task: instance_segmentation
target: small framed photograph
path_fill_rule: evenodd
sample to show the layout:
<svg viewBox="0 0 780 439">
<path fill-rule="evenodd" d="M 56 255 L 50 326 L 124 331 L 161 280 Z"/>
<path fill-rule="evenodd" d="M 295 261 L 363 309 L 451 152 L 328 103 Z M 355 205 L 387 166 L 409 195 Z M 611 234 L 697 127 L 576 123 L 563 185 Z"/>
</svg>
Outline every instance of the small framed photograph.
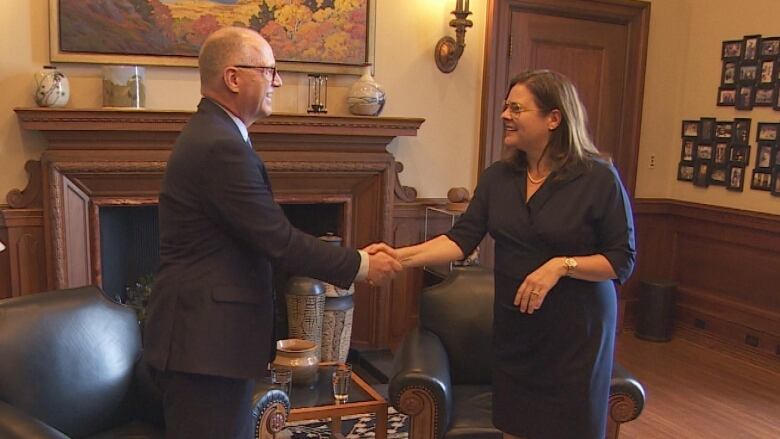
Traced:
<svg viewBox="0 0 780 439">
<path fill-rule="evenodd" d="M 780 166 L 780 146 L 779 146 L 775 148 L 773 160 L 772 165 L 774 167 Z"/>
<path fill-rule="evenodd" d="M 709 181 L 711 164 L 707 161 L 701 161 L 694 164 L 694 169 L 693 182 L 694 186 L 705 187 L 709 187 Z"/>
<path fill-rule="evenodd" d="M 710 175 L 710 184 L 713 185 L 726 186 L 726 179 L 727 167 L 721 167 L 713 166 Z"/>
<path fill-rule="evenodd" d="M 730 139 L 732 138 L 734 123 L 733 121 L 717 121 L 715 125 L 715 139 Z"/>
<path fill-rule="evenodd" d="M 725 165 L 728 161 L 728 147 L 729 147 L 727 142 L 717 142 L 714 147 L 713 158 L 713 163 L 716 165 Z"/>
<path fill-rule="evenodd" d="M 736 82 L 738 63 L 735 61 L 724 61 L 723 64 L 721 79 L 721 86 L 730 85 L 734 85 Z"/>
<path fill-rule="evenodd" d="M 751 35 L 749 36 L 744 36 L 744 50 L 742 59 L 750 61 L 751 60 L 758 60 L 758 51 L 761 39 L 761 35 Z"/>
<path fill-rule="evenodd" d="M 763 58 L 773 58 L 780 54 L 780 37 L 772 37 L 770 38 L 764 38 L 761 40 L 759 56 Z"/>
<path fill-rule="evenodd" d="M 754 86 L 750 84 L 740 84 L 737 89 L 735 108 L 741 110 L 749 110 L 753 108 Z"/>
<path fill-rule="evenodd" d="M 771 194 L 776 196 L 780 196 L 780 165 L 773 168 L 771 176 L 770 190 Z"/>
<path fill-rule="evenodd" d="M 770 84 L 775 80 L 774 70 L 776 62 L 773 58 L 770 60 L 763 60 L 761 63 L 760 84 Z"/>
<path fill-rule="evenodd" d="M 756 80 L 758 76 L 758 65 L 751 63 L 746 63 L 744 64 L 740 64 L 738 78 L 740 82 L 752 82 Z"/>
<path fill-rule="evenodd" d="M 696 148 L 696 154 L 695 159 L 701 161 L 711 161 L 713 157 L 713 148 L 711 144 L 698 144 Z"/>
<path fill-rule="evenodd" d="M 773 142 L 777 140 L 778 130 L 780 123 L 758 122 L 756 141 L 768 141 Z"/>
<path fill-rule="evenodd" d="M 749 118 L 734 118 L 734 134 L 732 137 L 732 142 L 734 143 L 746 145 L 748 142 L 750 131 L 751 124 L 752 120 Z"/>
<path fill-rule="evenodd" d="M 729 149 L 729 161 L 731 165 L 745 166 L 749 164 L 750 145 L 732 145 Z"/>
<path fill-rule="evenodd" d="M 761 142 L 757 145 L 756 154 L 756 169 L 762 169 L 768 171 L 770 170 L 772 163 L 773 147 L 774 143 L 767 143 Z"/>
<path fill-rule="evenodd" d="M 775 86 L 775 100 L 773 105 L 773 109 L 779 111 L 780 111 L 780 80 L 778 80 L 778 82 Z"/>
<path fill-rule="evenodd" d="M 744 167 L 735 165 L 733 165 L 728 168 L 727 181 L 726 189 L 730 190 L 742 192 L 744 187 Z"/>
<path fill-rule="evenodd" d="M 717 106 L 734 106 L 736 99 L 736 89 L 732 88 L 728 88 L 720 87 L 718 90 Z"/>
<path fill-rule="evenodd" d="M 678 169 L 677 180 L 684 181 L 693 181 L 694 169 L 694 165 L 691 163 L 679 162 Z"/>
<path fill-rule="evenodd" d="M 722 46 L 722 54 L 721 58 L 725 60 L 730 59 L 734 60 L 741 59 L 742 56 L 744 40 L 731 40 L 729 41 L 723 41 Z"/>
<path fill-rule="evenodd" d="M 754 170 L 752 174 L 751 183 L 750 188 L 756 190 L 760 190 L 769 191 L 771 188 L 771 183 L 772 173 Z"/>
<path fill-rule="evenodd" d="M 776 101 L 775 98 L 775 87 L 770 86 L 768 87 L 760 87 L 756 88 L 754 100 L 754 106 L 768 106 L 770 107 L 774 105 Z"/>
<path fill-rule="evenodd" d="M 716 119 L 713 117 L 700 117 L 699 136 L 699 140 L 703 142 L 709 142 L 714 140 Z"/>
<path fill-rule="evenodd" d="M 699 121 L 695 120 L 684 120 L 682 123 L 682 137 L 691 137 L 693 138 L 698 137 L 699 131 Z"/>
<path fill-rule="evenodd" d="M 688 139 L 684 139 L 682 143 L 681 161 L 688 162 L 692 162 L 694 159 L 695 145 L 695 141 Z"/>
</svg>

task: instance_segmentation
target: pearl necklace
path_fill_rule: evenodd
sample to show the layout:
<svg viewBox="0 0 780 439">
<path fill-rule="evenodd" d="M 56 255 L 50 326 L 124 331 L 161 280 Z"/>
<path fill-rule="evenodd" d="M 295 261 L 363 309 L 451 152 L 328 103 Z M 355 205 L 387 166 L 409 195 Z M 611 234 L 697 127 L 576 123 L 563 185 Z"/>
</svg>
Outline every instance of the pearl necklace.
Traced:
<svg viewBox="0 0 780 439">
<path fill-rule="evenodd" d="M 539 184 L 543 182 L 549 175 L 549 174 L 546 175 L 537 179 L 532 178 L 529 171 L 527 169 L 527 177 L 530 182 L 534 184 Z"/>
</svg>

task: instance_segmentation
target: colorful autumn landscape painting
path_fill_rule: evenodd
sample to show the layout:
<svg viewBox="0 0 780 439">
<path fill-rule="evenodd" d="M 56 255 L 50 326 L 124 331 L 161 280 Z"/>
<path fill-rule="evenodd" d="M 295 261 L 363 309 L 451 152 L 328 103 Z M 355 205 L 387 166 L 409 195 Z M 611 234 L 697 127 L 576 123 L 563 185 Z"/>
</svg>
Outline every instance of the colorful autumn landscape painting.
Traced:
<svg viewBox="0 0 780 439">
<path fill-rule="evenodd" d="M 202 43 L 209 34 L 220 27 L 235 25 L 258 30 L 272 45 L 277 61 L 360 65 L 367 61 L 367 36 L 368 0 L 89 0 L 53 0 L 59 2 L 59 50 L 64 53 L 77 53 L 196 57 Z"/>
</svg>

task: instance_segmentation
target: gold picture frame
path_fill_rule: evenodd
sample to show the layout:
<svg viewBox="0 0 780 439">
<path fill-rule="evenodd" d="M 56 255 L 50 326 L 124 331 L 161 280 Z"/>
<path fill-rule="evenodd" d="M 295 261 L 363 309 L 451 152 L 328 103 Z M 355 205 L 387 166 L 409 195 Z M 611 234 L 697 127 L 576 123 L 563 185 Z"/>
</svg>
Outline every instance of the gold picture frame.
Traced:
<svg viewBox="0 0 780 439">
<path fill-rule="evenodd" d="M 263 33 L 269 28 L 273 30 L 264 34 L 274 48 L 280 70 L 297 72 L 360 75 L 365 64 L 374 64 L 375 55 L 376 0 L 355 0 L 351 2 L 340 2 L 339 5 L 359 6 L 360 10 L 349 10 L 350 17 L 360 17 L 365 12 L 364 29 L 358 20 L 346 21 L 335 8 L 334 2 L 320 2 L 320 5 L 333 6 L 333 11 L 318 9 L 311 14 L 309 21 L 304 20 L 290 28 L 275 22 L 281 16 L 268 7 L 268 0 L 237 0 L 234 4 L 208 2 L 209 11 L 227 11 L 232 7 L 250 8 L 255 5 L 258 11 L 253 17 Z M 193 46 L 208 33 L 220 27 L 220 16 L 210 13 L 201 15 L 196 19 L 171 16 L 170 29 L 166 29 L 167 22 L 154 27 L 154 31 L 170 37 L 172 42 L 176 42 L 174 32 L 181 32 L 187 43 L 179 43 L 170 53 L 156 54 L 146 54 L 119 49 L 83 50 L 79 46 L 101 44 L 117 39 L 126 25 L 128 32 L 139 21 L 136 16 L 116 22 L 109 21 L 114 17 L 95 14 L 95 8 L 89 9 L 85 6 L 91 3 L 80 0 L 49 0 L 50 60 L 56 63 L 124 64 L 155 66 L 174 66 L 197 67 L 197 51 L 193 51 Z M 191 17 L 199 11 L 204 11 L 204 2 L 197 0 L 179 0 L 165 4 L 157 0 L 147 0 L 149 8 L 191 7 Z M 299 33 L 309 32 L 311 44 L 299 40 L 297 45 L 275 43 L 284 42 L 285 37 L 291 38 L 290 29 Z M 318 24 L 327 23 L 329 19 L 334 21 L 327 27 L 331 34 L 316 28 Z M 82 8 L 69 10 L 72 14 L 63 21 L 63 8 Z M 117 6 L 133 5 L 125 0 L 113 0 Z M 134 28 L 134 36 L 138 39 L 146 35 Z M 94 18 L 95 27 L 90 28 L 84 23 L 90 23 L 89 18 Z M 345 29 L 333 23 L 347 23 L 348 33 Z M 318 61 L 301 60 L 307 57 L 312 58 L 323 57 Z M 63 29 L 76 31 L 62 36 Z M 350 55 L 342 59 L 336 58 L 345 53 Z M 155 9 L 155 17 L 163 16 Z M 257 21 L 261 14 L 265 21 Z M 342 48 L 349 43 L 348 50 Z M 195 28 L 201 33 L 193 33 Z M 271 1 L 272 6 L 279 3 Z M 302 53 L 300 47 L 306 47 Z"/>
</svg>

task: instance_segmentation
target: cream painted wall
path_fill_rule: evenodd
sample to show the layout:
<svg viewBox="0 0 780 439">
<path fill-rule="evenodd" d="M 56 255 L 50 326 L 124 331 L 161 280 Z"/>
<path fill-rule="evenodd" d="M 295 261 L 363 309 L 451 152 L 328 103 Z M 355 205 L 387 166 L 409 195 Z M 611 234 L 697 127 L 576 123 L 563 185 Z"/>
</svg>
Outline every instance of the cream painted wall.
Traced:
<svg viewBox="0 0 780 439">
<path fill-rule="evenodd" d="M 455 186 L 473 187 L 476 180 L 477 154 L 486 6 L 485 2 L 471 1 L 473 27 L 466 36 L 467 48 L 456 70 L 448 76 L 438 71 L 432 57 L 433 47 L 441 36 L 455 34 L 448 25 L 454 0 L 377 0 L 376 58 L 375 67 L 377 81 L 385 87 L 388 99 L 383 115 L 426 118 L 417 137 L 396 139 L 388 148 L 406 167 L 400 178 L 403 184 L 415 187 L 420 197 L 444 197 L 449 188 Z M 22 188 L 28 183 L 23 164 L 26 160 L 39 158 L 45 142 L 39 133 L 20 130 L 13 108 L 35 106 L 31 93 L 33 73 L 48 62 L 48 0 L 0 0 L 0 117 L 0 204 L 5 202 L 5 193 L 14 188 Z M 147 107 L 151 109 L 194 109 L 200 96 L 196 69 L 146 67 Z M 68 107 L 99 107 L 101 103 L 101 68 L 95 65 L 58 64 L 59 69 L 70 78 L 72 95 Z M 274 109 L 281 112 L 305 112 L 307 78 L 302 74 L 283 73 L 284 85 L 275 96 Z M 331 76 L 328 104 L 330 114 L 346 114 L 345 95 L 356 76 Z"/>
<path fill-rule="evenodd" d="M 709 115 L 722 119 L 753 118 L 752 137 L 758 121 L 778 121 L 780 114 L 764 107 L 744 112 L 714 105 L 721 67 L 719 56 L 721 41 L 749 34 L 780 36 L 774 17 L 780 15 L 780 3 L 776 0 L 751 0 L 749 14 L 737 14 L 732 0 L 651 0 L 652 8 L 636 195 L 640 198 L 666 198 L 780 214 L 780 199 L 766 192 L 749 190 L 749 180 L 743 193 L 730 192 L 721 187 L 699 188 L 675 180 L 680 148 L 680 121 Z M 386 89 L 389 98 L 383 115 L 426 118 L 417 137 L 396 139 L 388 148 L 405 166 L 401 181 L 416 188 L 421 197 L 443 197 L 451 186 L 473 187 L 476 181 L 486 2 L 472 1 L 474 27 L 467 32 L 467 48 L 456 70 L 447 76 L 438 71 L 432 59 L 433 44 L 444 34 L 452 35 L 448 22 L 453 0 L 377 0 L 376 78 Z M 35 105 L 31 96 L 32 74 L 48 61 L 48 0 L 0 0 L 0 106 L 0 204 L 9 189 L 25 187 L 27 179 L 23 169 L 24 160 L 39 157 L 45 143 L 38 133 L 21 131 L 12 108 Z M 193 69 L 148 67 L 147 72 L 147 105 L 155 109 L 193 109 L 198 99 L 197 72 Z M 62 64 L 60 68 L 72 79 L 71 107 L 99 107 L 101 99 L 99 66 Z M 284 74 L 285 85 L 275 97 L 275 110 L 285 112 L 305 112 L 306 103 L 306 76 L 289 73 Z M 345 114 L 344 95 L 355 77 L 330 78 L 329 107 L 333 114 Z M 657 158 L 654 170 L 648 166 L 651 153 Z"/>
<path fill-rule="evenodd" d="M 731 107 L 719 107 L 715 105 L 721 70 L 720 50 L 722 41 L 739 39 L 746 35 L 780 36 L 776 18 L 780 13 L 780 3 L 776 0 L 753 0 L 739 5 L 727 0 L 651 0 L 651 21 L 636 193 L 637 197 L 659 197 L 775 214 L 780 214 L 780 198 L 772 196 L 767 192 L 748 189 L 755 160 L 755 132 L 758 121 L 773 122 L 780 120 L 780 113 L 766 107 L 757 107 L 750 111 L 738 111 Z M 722 187 L 701 188 L 675 180 L 681 145 L 681 120 L 713 116 L 720 120 L 732 120 L 737 117 L 752 118 L 750 164 L 746 170 L 745 189 L 743 193 L 727 191 Z M 648 167 L 651 154 L 655 155 L 657 164 L 653 170 Z"/>
</svg>

